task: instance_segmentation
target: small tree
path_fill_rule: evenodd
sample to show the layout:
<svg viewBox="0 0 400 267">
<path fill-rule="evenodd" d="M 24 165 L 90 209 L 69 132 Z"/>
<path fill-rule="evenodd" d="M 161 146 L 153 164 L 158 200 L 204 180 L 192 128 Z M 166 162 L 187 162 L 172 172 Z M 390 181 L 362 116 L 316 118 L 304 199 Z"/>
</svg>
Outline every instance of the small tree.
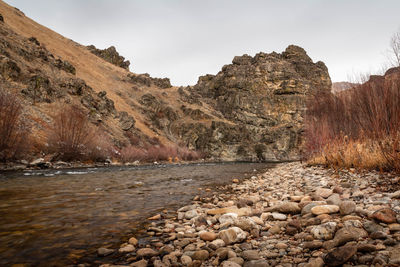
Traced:
<svg viewBox="0 0 400 267">
<path fill-rule="evenodd" d="M 27 139 L 27 133 L 26 128 L 23 121 L 21 117 L 22 113 L 22 106 L 17 97 L 13 94 L 0 88 L 0 160 L 4 161 L 18 157 L 24 147 L 24 143 Z"/>
<path fill-rule="evenodd" d="M 51 131 L 49 137 L 49 146 L 51 152 L 56 152 L 61 160 L 81 160 L 85 158 L 90 151 L 89 151 L 92 146 L 93 139 L 95 135 L 93 129 L 90 124 L 87 116 L 83 110 L 79 107 L 74 105 L 66 105 L 61 107 L 54 117 L 54 124 L 51 128 Z"/>
</svg>

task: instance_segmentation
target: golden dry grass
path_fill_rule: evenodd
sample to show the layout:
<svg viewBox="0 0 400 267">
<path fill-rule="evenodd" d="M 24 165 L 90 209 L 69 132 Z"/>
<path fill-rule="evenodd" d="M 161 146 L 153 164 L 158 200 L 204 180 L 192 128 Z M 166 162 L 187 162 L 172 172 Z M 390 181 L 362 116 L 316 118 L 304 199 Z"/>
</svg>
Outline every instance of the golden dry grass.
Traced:
<svg viewBox="0 0 400 267">
<path fill-rule="evenodd" d="M 345 137 L 331 142 L 324 147 L 320 153 L 316 154 L 308 160 L 308 163 L 312 165 L 323 165 L 336 168 L 345 168 L 368 169 L 376 169 L 381 170 L 388 169 L 392 169 L 391 163 L 382 151 L 382 149 L 378 142 L 370 139 L 364 139 L 353 141 L 354 140 L 347 141 Z"/>
</svg>

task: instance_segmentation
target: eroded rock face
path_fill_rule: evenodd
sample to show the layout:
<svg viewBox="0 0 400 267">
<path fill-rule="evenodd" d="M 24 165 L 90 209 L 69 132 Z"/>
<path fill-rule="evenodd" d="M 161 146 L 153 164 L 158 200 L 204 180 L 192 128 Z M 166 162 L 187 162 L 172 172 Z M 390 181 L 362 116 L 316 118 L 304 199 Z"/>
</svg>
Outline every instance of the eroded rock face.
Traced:
<svg viewBox="0 0 400 267">
<path fill-rule="evenodd" d="M 95 45 L 90 45 L 86 47 L 88 48 L 90 52 L 117 66 L 121 67 L 127 70 L 129 70 L 129 68 L 130 62 L 127 60 L 117 52 L 115 47 L 113 46 L 108 47 L 110 48 L 103 49 L 99 49 L 94 46 Z"/>
<path fill-rule="evenodd" d="M 292 45 L 282 53 L 258 53 L 253 57 L 246 55 L 234 57 L 232 64 L 225 65 L 217 75 L 209 75 L 201 76 L 195 86 L 186 89 L 187 93 L 181 88 L 186 99 L 200 98 L 217 110 L 225 120 L 224 122 L 213 122 L 212 127 L 207 129 L 206 133 L 196 132 L 202 127 L 181 127 L 179 133 L 190 146 L 207 151 L 210 155 L 219 158 L 243 160 L 292 159 L 297 158 L 299 147 L 302 142 L 301 134 L 306 95 L 319 90 L 328 92 L 331 88 L 331 81 L 325 64 L 321 62 L 314 63 L 302 48 Z"/>
</svg>

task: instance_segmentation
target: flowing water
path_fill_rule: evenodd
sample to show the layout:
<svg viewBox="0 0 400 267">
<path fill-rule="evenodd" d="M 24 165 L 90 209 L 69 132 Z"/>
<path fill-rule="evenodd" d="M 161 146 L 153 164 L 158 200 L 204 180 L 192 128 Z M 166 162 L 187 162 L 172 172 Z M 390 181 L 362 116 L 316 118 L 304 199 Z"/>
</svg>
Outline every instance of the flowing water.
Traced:
<svg viewBox="0 0 400 267">
<path fill-rule="evenodd" d="M 228 183 L 234 178 L 244 179 L 270 168 L 273 164 L 259 163 L 232 163 L 218 164 L 204 163 L 206 164 L 167 165 L 132 167 L 109 167 L 62 170 L 30 171 L 0 173 L 0 266 L 8 266 L 21 262 L 29 266 L 64 266 L 86 261 L 95 260 L 96 249 L 102 246 L 117 248 L 120 243 L 131 235 L 138 234 L 143 223 L 149 217 L 165 209 L 173 210 L 189 203 L 194 196 L 204 192 L 204 188 L 211 188 Z"/>
</svg>

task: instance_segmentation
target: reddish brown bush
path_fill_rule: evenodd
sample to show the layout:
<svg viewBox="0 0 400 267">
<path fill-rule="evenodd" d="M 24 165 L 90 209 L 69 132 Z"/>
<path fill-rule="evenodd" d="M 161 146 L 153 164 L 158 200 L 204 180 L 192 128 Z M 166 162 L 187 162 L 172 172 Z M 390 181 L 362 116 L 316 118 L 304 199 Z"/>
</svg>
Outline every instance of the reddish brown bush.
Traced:
<svg viewBox="0 0 400 267">
<path fill-rule="evenodd" d="M 382 168 L 400 170 L 400 138 L 399 134 L 400 124 L 400 75 L 386 79 L 381 76 L 372 76 L 369 81 L 355 88 L 336 94 L 326 93 L 313 96 L 309 100 L 305 122 L 306 134 L 306 158 L 320 158 L 319 162 L 341 166 L 356 167 L 366 167 L 362 159 L 368 157 L 376 159 L 375 167 Z M 368 167 L 374 167 L 373 161 L 368 161 Z M 349 143 L 353 148 L 349 149 Z"/>
<path fill-rule="evenodd" d="M 20 102 L 15 95 L 0 88 L 0 160 L 5 161 L 15 159 L 21 156 L 22 152 L 27 149 L 28 139 L 29 138 L 27 128 L 25 123 L 22 118 L 22 106 Z"/>
<path fill-rule="evenodd" d="M 51 128 L 48 141 L 50 152 L 53 152 L 57 153 L 57 158 L 63 160 L 69 161 L 76 160 L 82 160 L 87 159 L 87 157 L 90 152 L 91 148 L 95 147 L 94 140 L 95 134 L 93 128 L 90 124 L 86 115 L 80 107 L 73 105 L 66 105 L 61 107 L 54 117 L 54 122 Z"/>
<path fill-rule="evenodd" d="M 133 146 L 124 147 L 120 153 L 120 157 L 121 161 L 126 162 L 133 162 L 137 160 L 143 162 L 167 161 L 180 160 L 190 161 L 199 159 L 203 156 L 201 153 L 196 151 L 192 151 L 186 148 L 182 148 L 173 146 L 156 145 L 152 146 L 148 146 L 145 148 L 141 148 Z"/>
</svg>

